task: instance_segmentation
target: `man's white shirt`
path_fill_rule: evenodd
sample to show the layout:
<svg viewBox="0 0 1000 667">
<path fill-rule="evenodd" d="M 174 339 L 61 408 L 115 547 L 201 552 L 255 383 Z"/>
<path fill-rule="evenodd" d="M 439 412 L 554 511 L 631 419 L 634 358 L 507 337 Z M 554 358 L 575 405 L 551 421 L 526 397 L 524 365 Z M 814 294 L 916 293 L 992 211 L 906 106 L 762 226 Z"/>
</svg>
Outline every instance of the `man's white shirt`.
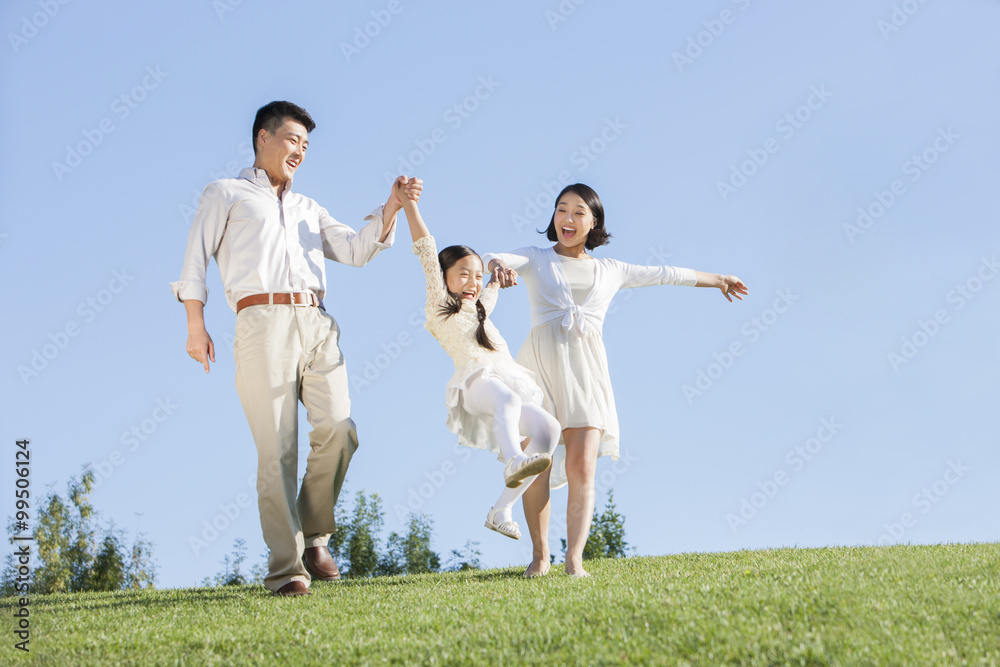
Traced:
<svg viewBox="0 0 1000 667">
<path fill-rule="evenodd" d="M 324 258 L 354 266 L 363 266 L 383 249 L 391 247 L 395 236 L 395 224 L 384 242 L 379 241 L 383 233 L 382 204 L 365 217 L 366 224 L 358 231 L 337 221 L 313 199 L 291 191 L 288 183 L 281 199 L 276 195 L 264 170 L 250 167 L 242 170 L 237 178 L 217 180 L 209 184 L 203 193 L 190 230 L 180 280 L 171 283 L 171 288 L 178 301 L 193 299 L 207 302 L 206 272 L 210 257 L 214 256 L 219 266 L 228 304 L 235 313 L 237 301 L 246 296 L 271 292 L 311 292 L 323 299 L 326 287 Z"/>
</svg>

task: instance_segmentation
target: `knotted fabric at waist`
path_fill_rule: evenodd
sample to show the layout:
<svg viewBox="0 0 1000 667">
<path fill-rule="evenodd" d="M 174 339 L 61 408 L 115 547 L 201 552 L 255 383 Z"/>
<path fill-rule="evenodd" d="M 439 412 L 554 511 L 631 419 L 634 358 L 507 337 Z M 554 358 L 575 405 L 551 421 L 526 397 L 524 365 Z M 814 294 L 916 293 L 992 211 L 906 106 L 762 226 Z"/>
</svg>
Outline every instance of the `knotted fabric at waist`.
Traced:
<svg viewBox="0 0 1000 667">
<path fill-rule="evenodd" d="M 559 319 L 561 328 L 582 335 L 592 329 L 600 334 L 603 323 L 603 314 L 576 304 L 567 306 L 549 309 L 544 312 L 532 314 L 532 328 L 552 323 Z"/>
</svg>

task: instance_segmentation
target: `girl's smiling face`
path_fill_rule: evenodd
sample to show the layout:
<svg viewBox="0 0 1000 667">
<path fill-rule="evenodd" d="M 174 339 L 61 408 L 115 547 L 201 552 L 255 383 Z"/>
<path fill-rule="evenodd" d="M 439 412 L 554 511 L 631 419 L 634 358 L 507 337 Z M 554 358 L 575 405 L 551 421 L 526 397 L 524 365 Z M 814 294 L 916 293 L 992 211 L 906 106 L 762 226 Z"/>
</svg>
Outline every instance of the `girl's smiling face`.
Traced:
<svg viewBox="0 0 1000 667">
<path fill-rule="evenodd" d="M 557 203 L 553 219 L 558 242 L 566 248 L 573 248 L 586 243 L 590 231 L 595 225 L 594 215 L 581 196 L 573 192 L 566 192 Z"/>
<path fill-rule="evenodd" d="M 457 295 L 463 300 L 475 301 L 479 296 L 482 290 L 483 276 L 483 266 L 480 258 L 473 254 L 461 258 L 446 271 L 445 278 L 446 287 L 451 292 Z"/>
</svg>

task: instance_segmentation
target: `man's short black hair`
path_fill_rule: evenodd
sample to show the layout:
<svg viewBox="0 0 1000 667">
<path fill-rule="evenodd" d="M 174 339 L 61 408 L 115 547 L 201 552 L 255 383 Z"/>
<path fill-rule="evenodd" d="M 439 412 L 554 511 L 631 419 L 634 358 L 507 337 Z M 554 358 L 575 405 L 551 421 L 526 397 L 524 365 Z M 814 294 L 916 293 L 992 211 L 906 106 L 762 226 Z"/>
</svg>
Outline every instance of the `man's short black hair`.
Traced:
<svg viewBox="0 0 1000 667">
<path fill-rule="evenodd" d="M 260 108 L 257 112 L 253 126 L 252 137 L 252 143 L 255 156 L 257 152 L 256 140 L 262 128 L 273 134 L 283 123 L 285 118 L 290 118 L 302 124 L 308 132 L 312 132 L 317 126 L 307 111 L 295 104 L 287 101 L 273 101 Z"/>
</svg>

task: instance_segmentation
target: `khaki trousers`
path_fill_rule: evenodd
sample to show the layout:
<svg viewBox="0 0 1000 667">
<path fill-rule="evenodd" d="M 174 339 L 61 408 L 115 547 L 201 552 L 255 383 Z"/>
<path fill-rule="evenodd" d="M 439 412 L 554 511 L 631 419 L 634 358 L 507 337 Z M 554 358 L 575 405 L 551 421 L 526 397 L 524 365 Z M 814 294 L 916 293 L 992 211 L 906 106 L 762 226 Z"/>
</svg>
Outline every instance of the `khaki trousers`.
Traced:
<svg viewBox="0 0 1000 667">
<path fill-rule="evenodd" d="M 236 387 L 258 451 L 257 493 L 263 537 L 270 551 L 265 587 L 274 592 L 294 579 L 309 585 L 310 578 L 302 561 L 304 547 L 326 546 L 335 529 L 334 510 L 351 458 L 358 446 L 355 423 L 351 420 L 347 372 L 339 344 L 340 329 L 334 319 L 321 308 L 286 305 L 261 305 L 244 308 L 237 316 L 234 347 Z M 300 489 L 298 482 L 298 403 L 301 399 L 311 426 L 310 451 Z"/>
</svg>

